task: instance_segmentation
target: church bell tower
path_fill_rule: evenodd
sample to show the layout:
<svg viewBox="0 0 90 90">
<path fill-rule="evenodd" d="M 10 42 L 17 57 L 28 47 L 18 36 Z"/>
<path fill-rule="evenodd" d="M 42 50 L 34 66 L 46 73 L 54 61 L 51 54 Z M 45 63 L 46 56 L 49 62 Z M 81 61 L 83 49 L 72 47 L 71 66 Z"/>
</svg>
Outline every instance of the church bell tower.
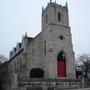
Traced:
<svg viewBox="0 0 90 90">
<path fill-rule="evenodd" d="M 43 57 L 45 65 L 46 77 L 51 78 L 69 78 L 73 79 L 76 78 L 75 73 L 75 56 L 74 54 L 72 41 L 70 28 L 69 25 L 69 24 L 68 7 L 67 2 L 65 6 L 60 5 L 55 2 L 53 2 L 50 0 L 50 4 L 49 2 L 46 8 L 42 8 L 42 30 L 43 46 Z"/>
</svg>

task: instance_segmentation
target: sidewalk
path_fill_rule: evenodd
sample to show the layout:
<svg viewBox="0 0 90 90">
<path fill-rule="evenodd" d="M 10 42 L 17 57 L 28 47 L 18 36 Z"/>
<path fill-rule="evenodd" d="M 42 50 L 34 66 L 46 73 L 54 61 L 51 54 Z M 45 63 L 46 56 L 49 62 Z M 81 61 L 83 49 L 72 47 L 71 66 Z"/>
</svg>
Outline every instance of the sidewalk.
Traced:
<svg viewBox="0 0 90 90">
<path fill-rule="evenodd" d="M 80 89 L 65 89 L 68 90 L 90 90 L 90 88 L 82 88 Z"/>
</svg>

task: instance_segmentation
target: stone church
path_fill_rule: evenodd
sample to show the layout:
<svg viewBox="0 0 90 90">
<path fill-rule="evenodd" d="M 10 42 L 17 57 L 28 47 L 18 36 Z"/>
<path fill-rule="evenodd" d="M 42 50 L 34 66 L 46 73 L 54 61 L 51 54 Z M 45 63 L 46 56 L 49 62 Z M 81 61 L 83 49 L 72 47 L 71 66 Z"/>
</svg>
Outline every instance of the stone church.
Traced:
<svg viewBox="0 0 90 90">
<path fill-rule="evenodd" d="M 63 80 L 67 82 L 64 82 L 64 86 L 65 88 L 65 83 L 70 82 L 66 80 L 74 80 L 76 79 L 75 68 L 75 55 L 73 49 L 72 39 L 71 34 L 71 30 L 69 24 L 68 7 L 67 2 L 65 6 L 60 5 L 55 2 L 50 1 L 46 7 L 44 8 L 42 8 L 42 31 L 35 37 L 28 37 L 26 33 L 26 35 L 22 37 L 22 39 L 21 43 L 17 43 L 16 47 L 14 47 L 9 56 L 10 58 L 10 62 L 8 66 L 9 70 L 10 80 L 10 86 L 11 90 L 57 90 L 59 89 L 45 89 L 50 87 L 46 83 L 46 87 L 43 86 L 45 86 L 44 83 L 51 80 L 54 82 L 52 86 L 55 84 L 56 86 L 55 82 L 59 82 L 61 80 L 62 86 L 63 84 Z M 43 82 L 43 85 L 39 85 L 45 88 L 43 89 L 28 89 L 30 85 L 31 88 L 32 87 L 34 86 L 32 85 L 39 81 L 38 80 L 42 80 L 38 82 Z M 31 81 L 35 83 L 28 83 L 28 88 L 27 89 L 26 87 L 26 83 L 24 82 L 32 82 Z M 35 82 L 33 80 L 36 80 Z M 36 85 L 37 87 L 39 86 L 37 85 Z M 21 88 L 20 86 L 21 84 Z M 73 82 L 74 84 L 74 81 Z M 68 86 L 67 87 L 68 89 Z"/>
</svg>

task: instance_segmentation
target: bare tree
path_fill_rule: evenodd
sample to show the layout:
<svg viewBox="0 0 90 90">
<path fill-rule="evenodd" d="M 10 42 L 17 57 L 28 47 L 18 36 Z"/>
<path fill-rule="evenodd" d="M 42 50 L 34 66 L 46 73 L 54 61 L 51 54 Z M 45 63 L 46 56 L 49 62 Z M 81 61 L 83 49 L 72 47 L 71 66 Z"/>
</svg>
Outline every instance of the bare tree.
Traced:
<svg viewBox="0 0 90 90">
<path fill-rule="evenodd" d="M 5 83 L 7 78 L 6 79 L 8 71 L 7 65 L 8 63 L 8 57 L 7 59 L 4 55 L 0 55 L 0 90 L 5 90 L 3 86 L 3 83 Z"/>
<path fill-rule="evenodd" d="M 77 59 L 79 64 L 82 70 L 83 69 L 85 71 L 85 75 L 87 78 L 88 68 L 89 64 L 90 66 L 90 55 L 88 54 L 81 54 L 83 55 L 79 55 L 78 59 Z"/>
<path fill-rule="evenodd" d="M 3 55 L 2 55 L 0 55 L 0 64 L 3 63 L 9 59 L 5 56 Z"/>
</svg>

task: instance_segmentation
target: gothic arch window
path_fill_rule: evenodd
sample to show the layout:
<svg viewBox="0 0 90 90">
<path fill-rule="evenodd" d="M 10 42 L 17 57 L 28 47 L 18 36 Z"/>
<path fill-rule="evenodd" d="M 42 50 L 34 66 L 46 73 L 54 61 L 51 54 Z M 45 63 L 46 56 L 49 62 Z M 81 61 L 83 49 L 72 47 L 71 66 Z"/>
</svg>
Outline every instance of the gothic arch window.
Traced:
<svg viewBox="0 0 90 90">
<path fill-rule="evenodd" d="M 57 73 L 58 77 L 66 77 L 66 56 L 64 52 L 65 51 L 60 51 L 57 56 Z"/>
<path fill-rule="evenodd" d="M 61 13 L 59 11 L 58 16 L 58 20 L 60 23 L 61 19 Z"/>
<path fill-rule="evenodd" d="M 58 53 L 57 60 L 65 60 L 66 56 L 64 52 L 65 51 L 61 51 Z"/>
</svg>

